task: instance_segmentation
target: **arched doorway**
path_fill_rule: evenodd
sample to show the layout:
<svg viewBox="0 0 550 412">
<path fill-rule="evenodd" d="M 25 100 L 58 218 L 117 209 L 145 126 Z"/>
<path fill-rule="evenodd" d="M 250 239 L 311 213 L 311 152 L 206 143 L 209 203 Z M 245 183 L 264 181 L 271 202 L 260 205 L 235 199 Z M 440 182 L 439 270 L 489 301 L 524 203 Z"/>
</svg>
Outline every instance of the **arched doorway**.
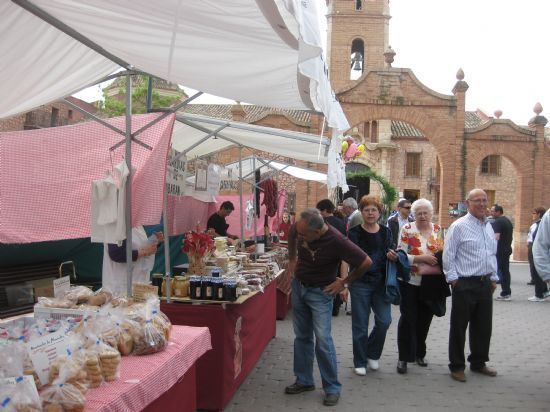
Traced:
<svg viewBox="0 0 550 412">
<path fill-rule="evenodd" d="M 347 179 L 347 183 L 349 187 L 349 191 L 342 195 L 340 188 L 339 191 L 339 202 L 346 198 L 353 197 L 358 203 L 361 197 L 370 193 L 370 180 L 368 177 L 360 176 L 355 176 Z M 360 163 L 351 162 L 346 165 L 346 172 L 357 173 L 365 172 L 371 169 Z"/>
</svg>

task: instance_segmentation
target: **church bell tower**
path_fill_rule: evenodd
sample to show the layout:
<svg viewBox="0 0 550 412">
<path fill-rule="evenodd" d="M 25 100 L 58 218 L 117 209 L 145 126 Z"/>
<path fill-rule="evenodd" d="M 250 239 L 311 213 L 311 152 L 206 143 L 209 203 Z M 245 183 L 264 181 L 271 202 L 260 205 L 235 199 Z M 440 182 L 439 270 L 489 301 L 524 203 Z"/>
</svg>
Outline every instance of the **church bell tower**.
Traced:
<svg viewBox="0 0 550 412">
<path fill-rule="evenodd" d="M 379 69 L 385 67 L 384 54 L 388 47 L 389 35 L 389 0 L 327 0 L 327 56 L 330 73 L 331 83 L 335 91 L 351 84 L 367 70 L 372 69 Z"/>
</svg>

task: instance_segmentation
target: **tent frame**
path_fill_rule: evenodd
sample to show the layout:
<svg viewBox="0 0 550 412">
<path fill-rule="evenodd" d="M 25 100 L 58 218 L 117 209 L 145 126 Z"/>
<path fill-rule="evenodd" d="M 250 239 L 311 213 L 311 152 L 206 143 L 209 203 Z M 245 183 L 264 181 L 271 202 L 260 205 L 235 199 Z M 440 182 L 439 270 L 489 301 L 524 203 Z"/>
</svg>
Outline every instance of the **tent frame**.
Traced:
<svg viewBox="0 0 550 412">
<path fill-rule="evenodd" d="M 69 36 L 127 70 L 122 75 L 127 76 L 126 89 L 126 98 L 125 131 L 115 130 L 126 138 L 111 148 L 113 150 L 125 143 L 125 160 L 129 170 L 125 194 L 126 202 L 125 207 L 127 271 L 127 291 L 128 295 L 132 294 L 132 226 L 131 208 L 132 204 L 132 182 L 133 178 L 132 167 L 132 154 L 131 145 L 132 141 L 141 143 L 135 137 L 152 125 L 184 106 L 203 92 L 200 92 L 160 116 L 134 133 L 132 133 L 132 86 L 131 75 L 136 73 L 132 65 L 119 57 L 109 52 L 87 37 L 27 0 L 13 0 L 11 1 Z M 70 106 L 94 120 L 113 130 L 113 129 L 94 115 L 69 103 L 66 99 L 62 99 L 63 103 L 68 103 Z M 170 277 L 169 259 L 165 269 L 165 280 L 168 281 Z M 165 251 L 169 246 L 168 236 L 166 232 L 165 241 Z M 325 143 L 328 151 L 329 144 L 321 137 L 319 144 Z M 166 210 L 164 210 L 164 218 L 165 230 L 167 227 Z M 234 122 L 225 122 L 226 126 L 239 127 L 232 124 Z M 167 288 L 167 298 L 170 302 L 170 288 Z M 288 133 L 282 133 L 281 136 L 288 137 Z M 242 209 L 242 186 L 240 200 Z M 243 145 L 239 145 L 240 155 Z M 140 72 L 149 75 L 148 73 Z"/>
</svg>

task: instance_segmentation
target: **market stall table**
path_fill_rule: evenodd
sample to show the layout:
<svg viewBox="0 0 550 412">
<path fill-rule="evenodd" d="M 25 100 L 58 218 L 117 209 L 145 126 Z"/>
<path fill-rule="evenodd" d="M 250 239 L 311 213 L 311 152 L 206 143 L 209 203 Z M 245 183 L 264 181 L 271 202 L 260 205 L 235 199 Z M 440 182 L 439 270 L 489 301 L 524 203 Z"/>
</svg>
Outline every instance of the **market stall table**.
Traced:
<svg viewBox="0 0 550 412">
<path fill-rule="evenodd" d="M 86 406 L 85 411 L 109 412 L 138 411 L 193 411 L 197 410 L 196 399 L 196 363 L 198 359 L 212 348 L 208 329 L 203 327 L 174 326 L 172 330 L 170 340 L 165 350 L 151 355 L 122 357 L 120 369 L 120 379 L 90 390 L 86 393 Z"/>
<path fill-rule="evenodd" d="M 208 326 L 212 337 L 212 349 L 197 361 L 197 408 L 209 410 L 223 410 L 239 386 L 252 370 L 268 343 L 276 334 L 275 314 L 276 310 L 276 281 L 265 286 L 264 293 L 257 293 L 239 304 L 221 304 L 217 303 L 207 304 L 173 303 L 161 302 L 161 309 L 175 325 Z"/>
</svg>

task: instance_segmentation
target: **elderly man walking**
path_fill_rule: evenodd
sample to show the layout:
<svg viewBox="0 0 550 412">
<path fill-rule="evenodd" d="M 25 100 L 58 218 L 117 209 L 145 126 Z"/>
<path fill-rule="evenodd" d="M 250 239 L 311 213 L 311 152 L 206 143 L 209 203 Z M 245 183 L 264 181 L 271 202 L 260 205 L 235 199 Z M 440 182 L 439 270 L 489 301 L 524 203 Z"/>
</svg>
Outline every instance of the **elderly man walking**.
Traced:
<svg viewBox="0 0 550 412">
<path fill-rule="evenodd" d="M 316 355 L 325 394 L 323 405 L 332 406 L 337 404 L 340 396 L 341 386 L 337 374 L 336 352 L 331 334 L 331 323 L 333 303 L 333 295 L 342 292 L 347 286 L 348 280 L 336 277 L 341 260 L 355 268 L 350 274 L 349 280 L 356 279 L 366 272 L 372 263 L 371 259 L 357 246 L 331 226 L 326 224 L 318 209 L 311 208 L 302 212 L 299 220 L 291 229 L 289 240 L 289 263 L 287 273 L 294 276 L 292 284 L 293 325 L 295 334 L 294 347 L 294 373 L 296 377 L 295 383 L 285 388 L 285 393 L 292 395 L 314 390 L 313 365 L 314 356 Z"/>
<path fill-rule="evenodd" d="M 537 235 L 533 244 L 533 260 L 539 276 L 545 282 L 550 282 L 550 209 L 547 210 L 542 219 L 538 229 Z"/>
<path fill-rule="evenodd" d="M 487 366 L 492 328 L 492 309 L 493 305 L 492 294 L 496 288 L 497 274 L 497 263 L 496 256 L 497 244 L 492 226 L 486 218 L 487 194 L 481 189 L 473 189 L 466 198 L 468 213 L 453 223 L 450 227 L 445 240 L 443 259 L 444 270 L 447 280 L 452 286 L 452 307 L 450 323 L 449 348 L 449 366 L 452 379 L 466 383 L 464 351 L 466 332 L 469 325 L 470 354 L 468 358 L 471 371 L 488 376 L 496 376 L 497 372 Z"/>
</svg>

